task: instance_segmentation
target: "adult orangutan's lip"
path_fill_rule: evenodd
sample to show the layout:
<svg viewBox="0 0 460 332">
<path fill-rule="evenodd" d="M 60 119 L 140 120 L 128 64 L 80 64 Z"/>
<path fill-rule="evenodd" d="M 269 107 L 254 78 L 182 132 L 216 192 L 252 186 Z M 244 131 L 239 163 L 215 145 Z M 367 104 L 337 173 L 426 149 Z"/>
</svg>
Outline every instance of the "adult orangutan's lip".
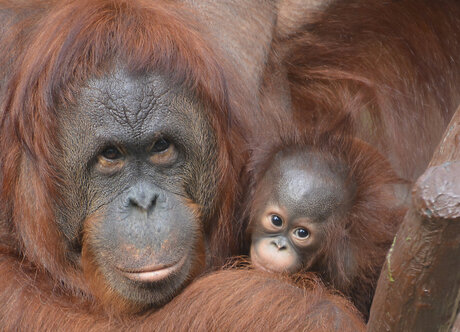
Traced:
<svg viewBox="0 0 460 332">
<path fill-rule="evenodd" d="M 137 269 L 126 269 L 118 268 L 123 276 L 134 281 L 147 283 L 160 281 L 175 273 L 181 269 L 187 259 L 187 255 L 184 255 L 178 262 L 173 264 L 169 265 L 162 264 L 153 266 L 147 266 Z"/>
</svg>

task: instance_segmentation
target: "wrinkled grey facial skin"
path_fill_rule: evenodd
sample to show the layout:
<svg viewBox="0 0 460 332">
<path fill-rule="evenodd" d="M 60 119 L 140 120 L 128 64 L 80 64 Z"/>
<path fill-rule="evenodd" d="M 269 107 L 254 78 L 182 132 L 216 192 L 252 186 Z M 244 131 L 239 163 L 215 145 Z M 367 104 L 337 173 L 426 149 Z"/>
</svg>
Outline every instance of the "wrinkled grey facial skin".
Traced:
<svg viewBox="0 0 460 332">
<path fill-rule="evenodd" d="M 333 217 L 345 211 L 350 199 L 350 191 L 346 183 L 346 168 L 338 162 L 334 162 L 321 153 L 305 149 L 292 151 L 282 151 L 277 154 L 255 190 L 256 199 L 251 221 L 252 233 L 251 258 L 255 266 L 269 271 L 293 273 L 313 265 L 326 244 L 327 231 L 333 221 Z"/>
<path fill-rule="evenodd" d="M 199 102 L 180 88 L 171 84 L 167 78 L 159 75 L 132 75 L 118 68 L 105 76 L 91 80 L 82 90 L 76 105 L 61 110 L 60 119 L 61 164 L 66 185 L 59 220 L 59 226 L 66 237 L 72 254 L 70 258 L 79 264 L 82 248 L 88 245 L 96 264 L 109 286 L 123 298 L 137 303 L 159 305 L 170 299 L 197 270 L 197 263 L 204 247 L 203 225 L 187 203 L 191 201 L 201 206 L 206 211 L 209 198 L 215 195 L 217 175 L 211 166 L 203 173 L 204 160 L 215 165 L 217 153 L 214 132 Z"/>
</svg>

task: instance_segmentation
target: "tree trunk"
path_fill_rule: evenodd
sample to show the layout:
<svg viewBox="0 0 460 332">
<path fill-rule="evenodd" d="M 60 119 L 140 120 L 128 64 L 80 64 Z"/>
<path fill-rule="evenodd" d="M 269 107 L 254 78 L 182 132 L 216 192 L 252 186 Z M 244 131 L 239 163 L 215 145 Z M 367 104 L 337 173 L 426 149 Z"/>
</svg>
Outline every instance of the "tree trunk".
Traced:
<svg viewBox="0 0 460 332">
<path fill-rule="evenodd" d="M 447 129 L 425 173 L 418 180 L 412 192 L 412 204 L 394 240 L 382 270 L 371 309 L 367 331 L 450 331 L 455 321 L 459 307 L 460 295 L 460 106 Z"/>
</svg>

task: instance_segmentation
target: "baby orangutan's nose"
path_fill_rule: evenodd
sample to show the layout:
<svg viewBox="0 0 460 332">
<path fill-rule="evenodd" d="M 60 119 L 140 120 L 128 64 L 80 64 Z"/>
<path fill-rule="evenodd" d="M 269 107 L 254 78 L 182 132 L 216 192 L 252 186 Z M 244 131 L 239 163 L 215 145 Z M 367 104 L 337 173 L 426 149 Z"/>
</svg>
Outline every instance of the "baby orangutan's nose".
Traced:
<svg viewBox="0 0 460 332">
<path fill-rule="evenodd" d="M 279 249 L 277 250 L 285 250 L 287 249 L 287 245 L 286 240 L 284 237 L 276 237 L 271 243 Z"/>
</svg>

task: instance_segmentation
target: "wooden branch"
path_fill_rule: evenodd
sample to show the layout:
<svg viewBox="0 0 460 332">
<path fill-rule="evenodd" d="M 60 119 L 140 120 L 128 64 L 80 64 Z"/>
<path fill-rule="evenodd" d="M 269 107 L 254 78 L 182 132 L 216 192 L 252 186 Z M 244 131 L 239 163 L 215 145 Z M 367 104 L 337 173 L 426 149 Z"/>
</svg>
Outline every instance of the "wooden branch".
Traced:
<svg viewBox="0 0 460 332">
<path fill-rule="evenodd" d="M 426 171 L 417 181 L 412 194 L 412 204 L 394 240 L 381 273 L 371 310 L 367 331 L 450 331 L 459 309 L 460 293 L 460 106 L 447 129 Z"/>
</svg>

